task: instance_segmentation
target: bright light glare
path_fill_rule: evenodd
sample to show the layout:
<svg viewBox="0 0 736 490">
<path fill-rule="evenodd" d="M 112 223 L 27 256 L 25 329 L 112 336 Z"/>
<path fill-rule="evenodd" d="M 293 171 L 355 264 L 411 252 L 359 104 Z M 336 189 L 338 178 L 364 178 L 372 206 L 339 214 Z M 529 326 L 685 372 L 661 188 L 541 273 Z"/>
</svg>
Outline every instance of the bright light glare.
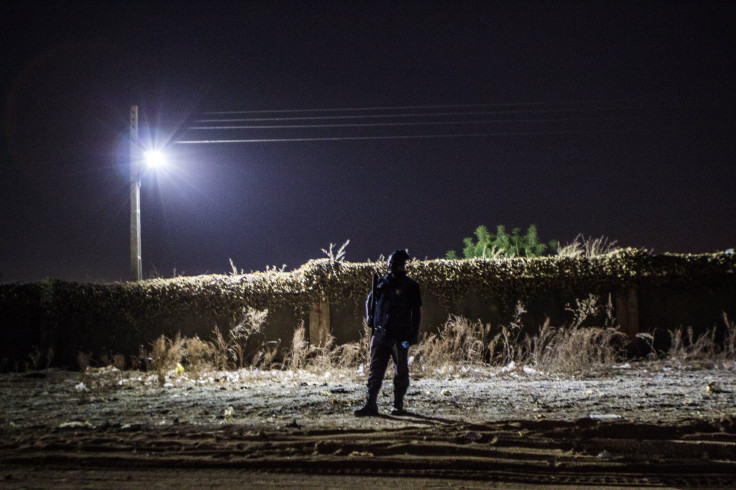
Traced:
<svg viewBox="0 0 736 490">
<path fill-rule="evenodd" d="M 144 152 L 145 161 L 149 167 L 160 167 L 166 164 L 165 159 L 163 153 L 159 151 L 148 151 Z"/>
</svg>

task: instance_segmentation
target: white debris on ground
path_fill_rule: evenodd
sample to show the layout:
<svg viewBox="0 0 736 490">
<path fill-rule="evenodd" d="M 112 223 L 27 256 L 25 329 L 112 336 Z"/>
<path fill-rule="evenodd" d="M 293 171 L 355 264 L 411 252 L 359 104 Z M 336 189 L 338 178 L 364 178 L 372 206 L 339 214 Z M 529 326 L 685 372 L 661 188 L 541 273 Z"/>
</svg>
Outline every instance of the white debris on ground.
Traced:
<svg viewBox="0 0 736 490">
<path fill-rule="evenodd" d="M 358 370 L 244 370 L 221 372 L 171 372 L 161 386 L 158 373 L 121 371 L 112 368 L 79 373 L 52 369 L 31 375 L 20 373 L 0 374 L 0 403 L 3 409 L 0 425 L 18 427 L 46 424 L 50 427 L 81 423 L 86 427 L 109 425 L 131 426 L 187 424 L 199 425 L 224 424 L 267 425 L 271 427 L 376 427 L 412 423 L 395 417 L 358 419 L 351 413 L 364 402 L 366 373 Z M 691 418 L 705 418 L 736 414 L 736 378 L 732 369 L 704 369 L 663 367 L 652 363 L 634 363 L 614 367 L 603 375 L 549 376 L 529 366 L 512 365 L 500 368 L 448 367 L 429 376 L 414 376 L 406 400 L 406 409 L 418 415 L 460 422 L 490 422 L 504 420 L 575 420 L 583 418 L 659 423 Z M 381 412 L 388 413 L 392 402 L 392 374 L 389 370 L 379 402 Z"/>
</svg>

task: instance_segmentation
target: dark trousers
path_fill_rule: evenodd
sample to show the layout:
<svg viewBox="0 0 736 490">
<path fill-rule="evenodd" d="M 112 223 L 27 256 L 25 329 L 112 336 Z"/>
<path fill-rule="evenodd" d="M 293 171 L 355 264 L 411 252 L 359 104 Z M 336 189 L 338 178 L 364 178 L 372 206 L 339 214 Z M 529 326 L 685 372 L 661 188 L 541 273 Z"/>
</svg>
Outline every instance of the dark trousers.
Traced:
<svg viewBox="0 0 736 490">
<path fill-rule="evenodd" d="M 400 407 L 409 385 L 408 348 L 403 348 L 396 339 L 388 335 L 384 329 L 375 329 L 371 338 L 370 353 L 370 370 L 368 380 L 368 404 L 375 405 L 379 394 L 390 357 L 394 363 L 394 405 Z"/>
</svg>

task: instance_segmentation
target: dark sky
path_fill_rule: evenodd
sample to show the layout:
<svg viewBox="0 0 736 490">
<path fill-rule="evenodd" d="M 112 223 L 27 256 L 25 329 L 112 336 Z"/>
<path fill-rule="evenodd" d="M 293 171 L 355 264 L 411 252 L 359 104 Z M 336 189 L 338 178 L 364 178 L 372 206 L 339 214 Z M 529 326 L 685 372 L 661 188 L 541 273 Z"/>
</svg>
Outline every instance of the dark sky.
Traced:
<svg viewBox="0 0 736 490">
<path fill-rule="evenodd" d="M 346 259 L 359 262 L 404 247 L 420 258 L 442 257 L 480 224 L 525 228 L 535 223 L 543 240 L 571 241 L 578 233 L 661 252 L 706 252 L 735 247 L 736 2 L 672 1 L 340 2 L 336 1 L 258 2 L 114 2 L 16 1 L 0 6 L 2 141 L 0 148 L 0 282 L 34 281 L 49 277 L 80 281 L 126 280 L 129 276 L 128 116 L 131 104 L 140 105 L 141 142 L 167 143 L 168 168 L 144 176 L 141 196 L 144 276 L 230 272 L 229 259 L 246 271 L 285 264 L 291 269 L 322 255 L 321 248 L 350 239 Z M 182 144 L 175 141 L 260 140 L 247 143 Z M 196 126 L 229 126 L 240 129 L 187 129 Z"/>
</svg>

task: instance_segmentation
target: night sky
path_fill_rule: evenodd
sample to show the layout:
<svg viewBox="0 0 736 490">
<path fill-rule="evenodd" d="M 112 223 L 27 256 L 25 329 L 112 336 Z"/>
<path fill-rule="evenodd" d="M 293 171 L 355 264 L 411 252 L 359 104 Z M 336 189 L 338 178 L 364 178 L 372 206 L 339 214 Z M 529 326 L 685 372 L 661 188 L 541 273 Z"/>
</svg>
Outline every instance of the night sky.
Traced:
<svg viewBox="0 0 736 490">
<path fill-rule="evenodd" d="M 140 140 L 146 145 L 164 145 L 170 166 L 143 176 L 141 196 L 144 277 L 230 272 L 229 259 L 246 272 L 286 264 L 289 270 L 323 254 L 320 249 L 351 239 L 345 259 L 362 262 L 403 247 L 419 258 L 441 258 L 479 225 L 521 227 L 536 224 L 542 239 L 568 242 L 581 233 L 656 252 L 709 252 L 736 247 L 734 184 L 736 173 L 736 2 L 672 1 L 340 2 L 336 1 L 258 2 L 59 2 L 5 1 L 0 9 L 2 140 L 0 147 L 0 283 L 54 278 L 78 281 L 112 281 L 129 279 L 129 231 L 128 130 L 130 105 L 140 106 Z M 234 143 L 182 143 L 227 140 Z"/>
</svg>

